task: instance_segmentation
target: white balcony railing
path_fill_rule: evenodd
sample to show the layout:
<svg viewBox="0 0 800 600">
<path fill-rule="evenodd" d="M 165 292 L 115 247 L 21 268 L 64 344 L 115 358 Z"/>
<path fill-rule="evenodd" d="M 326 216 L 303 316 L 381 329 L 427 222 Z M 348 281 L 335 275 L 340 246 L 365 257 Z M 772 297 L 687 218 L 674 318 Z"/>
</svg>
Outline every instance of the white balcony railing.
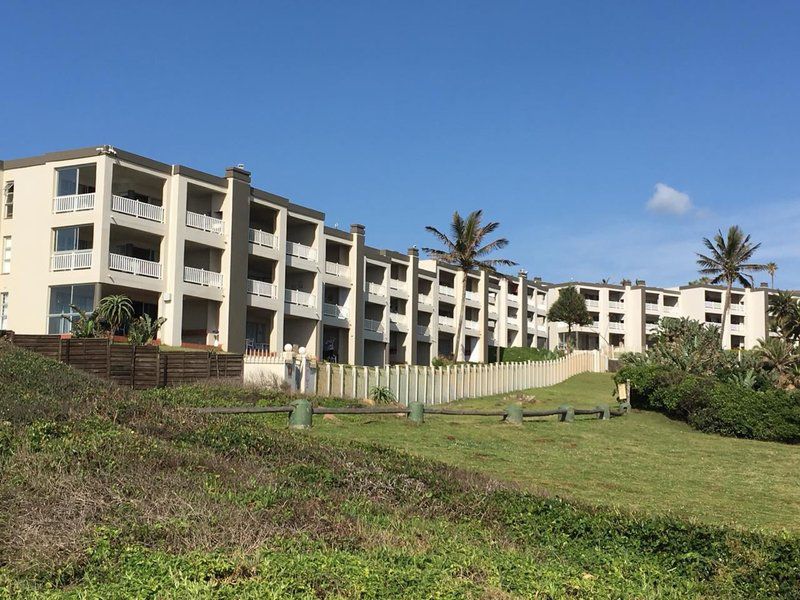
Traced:
<svg viewBox="0 0 800 600">
<path fill-rule="evenodd" d="M 479 296 L 478 292 L 467 290 L 465 294 L 466 301 L 467 300 L 476 302 L 479 301 Z"/>
<path fill-rule="evenodd" d="M 186 224 L 189 228 L 190 227 L 219 235 L 224 235 L 224 221 L 221 219 L 189 211 L 187 211 Z"/>
<path fill-rule="evenodd" d="M 369 319 L 364 319 L 364 329 L 378 333 L 383 333 L 384 330 L 382 321 L 375 320 Z"/>
<path fill-rule="evenodd" d="M 438 322 L 440 326 L 453 327 L 455 327 L 455 319 L 452 317 L 443 316 L 439 316 L 438 318 Z"/>
<path fill-rule="evenodd" d="M 519 327 L 519 323 L 520 323 L 519 319 L 515 317 L 507 317 L 506 322 L 508 326 L 517 327 Z"/>
<path fill-rule="evenodd" d="M 625 329 L 625 324 L 622 322 L 616 322 L 612 321 L 610 322 L 609 323 L 609 330 L 612 331 L 624 331 Z"/>
<path fill-rule="evenodd" d="M 659 312 L 659 304 L 655 303 L 646 303 L 645 306 L 646 311 L 653 312 Z"/>
<path fill-rule="evenodd" d="M 323 314 L 327 316 L 342 320 L 347 319 L 349 314 L 348 307 L 340 305 L 328 303 L 323 303 Z"/>
<path fill-rule="evenodd" d="M 55 252 L 51 257 L 51 271 L 60 271 L 86 269 L 91 268 L 92 264 L 92 249 L 85 250 L 76 250 Z"/>
<path fill-rule="evenodd" d="M 709 309 L 720 310 L 722 309 L 722 304 L 721 302 L 711 301 L 705 301 L 705 308 Z"/>
<path fill-rule="evenodd" d="M 184 269 L 184 281 L 190 283 L 208 287 L 223 288 L 223 276 L 221 273 L 210 271 L 204 269 L 185 266 Z"/>
<path fill-rule="evenodd" d="M 54 213 L 62 213 L 89 210 L 93 210 L 95 203 L 95 193 L 88 193 L 86 194 L 78 194 L 62 196 L 56 196 L 54 199 Z"/>
<path fill-rule="evenodd" d="M 257 229 L 249 228 L 249 243 L 264 247 L 273 248 L 277 248 L 276 238 L 274 234 Z"/>
<path fill-rule="evenodd" d="M 478 330 L 479 328 L 479 321 L 465 320 L 465 328 L 469 330 Z"/>
<path fill-rule="evenodd" d="M 585 302 L 586 302 L 586 306 L 590 308 L 595 308 L 599 307 L 599 300 L 591 299 L 586 299 Z"/>
<path fill-rule="evenodd" d="M 658 328 L 658 324 L 656 323 L 646 323 L 645 325 L 645 329 L 646 333 L 651 333 L 655 332 Z"/>
<path fill-rule="evenodd" d="M 372 282 L 366 282 L 366 288 L 368 293 L 375 295 L 382 296 L 386 296 L 386 290 L 384 285 Z"/>
<path fill-rule="evenodd" d="M 395 290 L 401 290 L 405 289 L 406 285 L 406 282 L 401 280 L 394 279 L 390 279 L 390 289 Z"/>
<path fill-rule="evenodd" d="M 423 325 L 417 325 L 417 334 L 420 336 L 426 336 L 426 337 L 431 335 L 431 330 L 429 326 Z"/>
<path fill-rule="evenodd" d="M 287 249 L 286 251 L 287 255 L 311 261 L 316 261 L 318 256 L 315 248 L 295 242 L 286 242 Z"/>
<path fill-rule="evenodd" d="M 418 294 L 418 303 L 424 305 L 431 305 L 434 303 L 433 302 L 430 296 L 426 294 L 420 294 L 422 293 Z"/>
<path fill-rule="evenodd" d="M 277 286 L 271 283 L 258 280 L 248 279 L 247 282 L 247 293 L 253 295 L 268 298 L 277 298 Z"/>
<path fill-rule="evenodd" d="M 609 301 L 609 308 L 611 309 L 615 309 L 620 310 L 624 309 L 624 303 L 621 301 Z"/>
<path fill-rule="evenodd" d="M 112 195 L 112 211 L 151 221 L 164 223 L 164 209 L 162 206 L 154 205 L 117 195 Z"/>
<path fill-rule="evenodd" d="M 315 295 L 297 290 L 287 289 L 285 292 L 285 301 L 291 304 L 313 308 L 315 305 Z"/>
<path fill-rule="evenodd" d="M 162 265 L 158 262 L 145 260 L 114 253 L 109 253 L 109 269 L 115 271 L 123 272 L 135 275 L 157 279 L 161 279 L 162 275 Z"/>
<path fill-rule="evenodd" d="M 407 323 L 406 315 L 397 313 L 390 313 L 390 322 L 397 324 L 404 325 Z"/>
<path fill-rule="evenodd" d="M 537 305 L 537 311 L 540 312 L 545 312 L 547 311 L 547 307 L 545 302 L 544 301 L 540 301 Z"/>
<path fill-rule="evenodd" d="M 730 330 L 733 332 L 740 332 L 744 330 L 744 325 L 739 323 L 732 323 L 730 326 Z"/>
<path fill-rule="evenodd" d="M 349 277 L 350 271 L 349 266 L 338 263 L 326 261 L 325 265 L 325 269 L 326 273 L 337 276 L 345 277 Z"/>
<path fill-rule="evenodd" d="M 663 312 L 667 314 L 672 314 L 676 312 L 677 310 L 677 306 L 664 305 L 663 308 Z"/>
<path fill-rule="evenodd" d="M 443 285 L 439 285 L 439 294 L 442 296 L 455 297 L 455 289 L 452 287 L 447 286 Z"/>
<path fill-rule="evenodd" d="M 738 303 L 732 303 L 730 307 L 731 311 L 734 312 L 741 313 L 745 312 L 745 309 L 744 304 Z"/>
<path fill-rule="evenodd" d="M 519 295 L 517 294 L 509 293 L 508 296 L 508 300 L 512 302 L 518 302 L 519 300 Z"/>
</svg>

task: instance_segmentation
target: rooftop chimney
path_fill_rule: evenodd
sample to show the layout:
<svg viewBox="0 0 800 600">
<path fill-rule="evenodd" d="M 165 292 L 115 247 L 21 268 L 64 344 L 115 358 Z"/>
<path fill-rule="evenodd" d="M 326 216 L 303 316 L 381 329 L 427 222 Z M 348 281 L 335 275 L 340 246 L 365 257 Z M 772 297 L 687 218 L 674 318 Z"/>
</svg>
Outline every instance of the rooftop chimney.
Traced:
<svg viewBox="0 0 800 600">
<path fill-rule="evenodd" d="M 642 279 L 637 279 L 636 281 L 636 285 L 639 286 L 644 286 L 646 285 L 646 281 Z"/>
<path fill-rule="evenodd" d="M 417 247 L 413 246 L 408 249 L 408 255 L 418 257 L 419 255 L 419 251 Z"/>
<path fill-rule="evenodd" d="M 355 234 L 364 235 L 365 235 L 365 226 L 361 224 L 351 224 L 350 229 L 351 233 Z"/>
</svg>

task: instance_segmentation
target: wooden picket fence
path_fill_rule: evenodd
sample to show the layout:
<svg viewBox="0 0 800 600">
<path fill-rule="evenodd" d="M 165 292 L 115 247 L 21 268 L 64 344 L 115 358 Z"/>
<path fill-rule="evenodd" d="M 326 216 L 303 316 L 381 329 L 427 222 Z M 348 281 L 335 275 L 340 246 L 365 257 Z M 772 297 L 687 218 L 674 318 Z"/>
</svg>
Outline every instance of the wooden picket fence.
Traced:
<svg viewBox="0 0 800 600">
<path fill-rule="evenodd" d="M 360 399 L 368 398 L 375 387 L 388 387 L 396 400 L 406 405 L 412 402 L 421 402 L 425 404 L 439 404 L 459 399 L 486 396 L 554 385 L 582 372 L 607 372 L 607 357 L 598 351 L 577 351 L 559 359 L 518 363 L 465 364 L 442 367 L 431 367 L 400 365 L 379 367 L 361 367 L 326 363 L 317 365 L 316 380 L 316 395 Z"/>
</svg>

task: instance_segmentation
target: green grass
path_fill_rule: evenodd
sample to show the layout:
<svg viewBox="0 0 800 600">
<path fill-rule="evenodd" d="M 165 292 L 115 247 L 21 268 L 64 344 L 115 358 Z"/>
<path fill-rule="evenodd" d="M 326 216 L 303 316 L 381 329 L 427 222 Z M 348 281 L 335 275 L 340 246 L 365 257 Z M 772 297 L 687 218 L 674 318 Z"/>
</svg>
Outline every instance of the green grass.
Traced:
<svg viewBox="0 0 800 600">
<path fill-rule="evenodd" d="M 373 442 L 497 477 L 530 489 L 596 504 L 628 508 L 649 513 L 696 517 L 706 522 L 756 528 L 800 530 L 800 450 L 796 446 L 727 438 L 702 433 L 656 413 L 635 411 L 628 416 L 605 422 L 584 418 L 570 424 L 556 422 L 554 418 L 525 423 L 521 429 L 484 417 L 429 416 L 423 427 L 415 427 L 398 417 L 370 418 L 357 417 L 328 422 L 315 417 L 313 434 L 322 438 Z M 612 376 L 603 374 L 584 374 L 552 387 L 527 391 L 537 399 L 525 405 L 539 408 L 570 404 L 584 408 L 611 402 Z M 504 407 L 512 400 L 499 396 L 458 402 L 453 405 L 474 408 Z"/>
<path fill-rule="evenodd" d="M 197 387 L 131 394 L 48 360 L 0 343 L 0 598 L 558 598 L 800 598 L 800 539 L 797 535 L 747 532 L 674 518 L 591 507 L 527 491 L 483 475 L 378 444 L 333 438 L 334 428 L 375 429 L 385 437 L 409 428 L 402 420 L 359 418 L 357 422 L 321 422 L 312 433 L 287 431 L 285 421 L 256 416 L 205 416 L 183 409 L 186 405 L 233 403 L 234 399 L 281 404 L 286 398 L 252 389 Z M 410 432 L 418 436 L 437 427 L 484 427 L 508 438 L 512 460 L 517 442 L 549 423 L 527 424 L 523 427 L 434 423 Z M 622 420 L 561 425 L 577 432 L 583 427 L 617 427 Z"/>
</svg>

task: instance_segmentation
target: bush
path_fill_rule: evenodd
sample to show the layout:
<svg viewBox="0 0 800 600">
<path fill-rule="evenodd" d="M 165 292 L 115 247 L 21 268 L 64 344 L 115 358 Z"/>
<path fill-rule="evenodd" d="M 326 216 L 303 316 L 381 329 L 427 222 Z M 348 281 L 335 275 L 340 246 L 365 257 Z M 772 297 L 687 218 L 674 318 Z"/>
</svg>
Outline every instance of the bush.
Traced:
<svg viewBox="0 0 800 600">
<path fill-rule="evenodd" d="M 562 357 L 563 354 L 543 348 L 510 347 L 501 349 L 501 362 L 524 362 L 535 361 L 554 360 Z"/>
<path fill-rule="evenodd" d="M 627 363 L 616 374 L 616 382 L 631 381 L 631 405 L 636 408 L 662 412 L 673 418 L 683 420 L 698 430 L 727 436 L 788 443 L 800 443 L 800 393 L 776 389 L 757 390 L 732 383 L 719 381 L 713 377 L 689 374 L 663 366 L 644 363 Z"/>
</svg>

